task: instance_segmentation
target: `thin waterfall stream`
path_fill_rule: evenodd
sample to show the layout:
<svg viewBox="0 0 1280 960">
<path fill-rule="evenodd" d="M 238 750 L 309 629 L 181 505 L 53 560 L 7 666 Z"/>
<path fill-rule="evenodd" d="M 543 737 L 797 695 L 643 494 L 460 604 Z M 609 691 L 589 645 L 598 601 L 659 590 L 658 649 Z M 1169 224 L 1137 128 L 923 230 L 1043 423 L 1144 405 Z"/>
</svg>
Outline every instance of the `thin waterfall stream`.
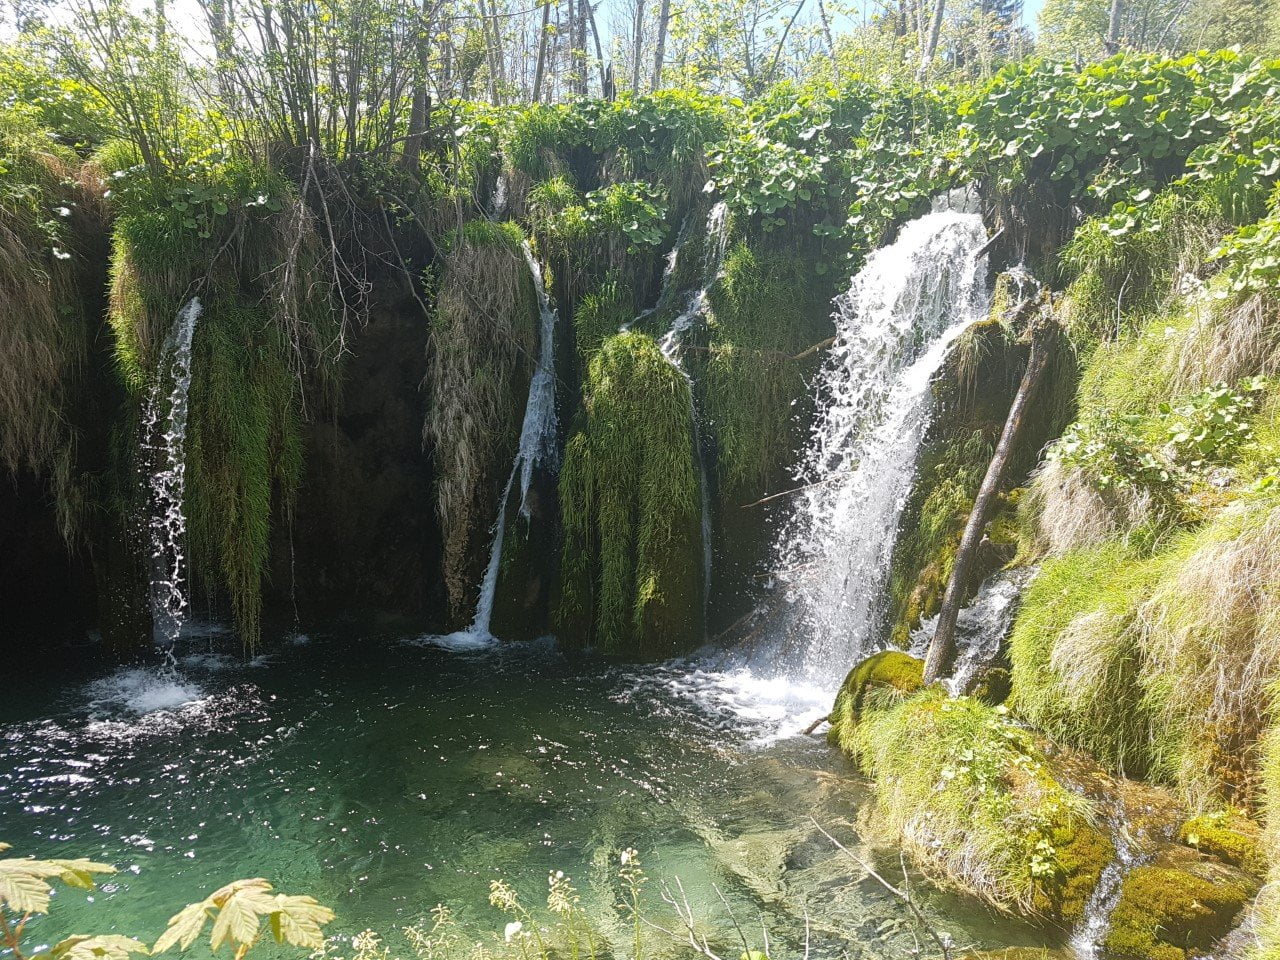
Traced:
<svg viewBox="0 0 1280 960">
<path fill-rule="evenodd" d="M 439 645 L 459 649 L 486 646 L 494 641 L 491 626 L 507 526 L 509 504 L 516 479 L 520 478 L 520 514 L 527 518 L 529 514 L 528 494 L 535 471 L 538 467 L 553 472 L 559 467 L 559 453 L 557 445 L 558 421 L 556 412 L 554 339 L 558 313 L 545 287 L 542 269 L 527 241 L 522 244 L 522 251 L 533 281 L 539 308 L 539 353 L 531 378 L 516 455 L 502 492 L 487 562 L 472 623 L 466 630 L 434 639 Z"/>
<path fill-rule="evenodd" d="M 721 275 L 728 241 L 728 209 L 724 201 L 714 204 L 707 217 L 705 245 L 699 287 L 690 293 L 684 309 L 675 316 L 670 327 L 658 341 L 663 358 L 688 382 L 690 394 L 691 426 L 695 460 L 699 477 L 703 566 L 703 588 L 704 604 L 710 592 L 712 565 L 711 492 L 694 381 L 683 363 L 683 340 L 698 320 L 706 316 L 709 309 L 708 298 L 710 290 Z M 683 227 L 666 265 L 662 292 L 655 310 L 660 309 L 669 298 L 668 291 L 685 238 L 685 228 Z"/>
<path fill-rule="evenodd" d="M 185 447 L 192 368 L 192 351 L 195 328 L 203 310 L 199 298 L 193 298 L 180 310 L 163 343 L 155 380 L 143 409 L 142 426 L 147 463 L 148 524 L 150 577 L 149 584 L 154 640 L 168 649 L 178 639 L 190 607 L 187 589 L 185 490 L 187 465 Z"/>
</svg>

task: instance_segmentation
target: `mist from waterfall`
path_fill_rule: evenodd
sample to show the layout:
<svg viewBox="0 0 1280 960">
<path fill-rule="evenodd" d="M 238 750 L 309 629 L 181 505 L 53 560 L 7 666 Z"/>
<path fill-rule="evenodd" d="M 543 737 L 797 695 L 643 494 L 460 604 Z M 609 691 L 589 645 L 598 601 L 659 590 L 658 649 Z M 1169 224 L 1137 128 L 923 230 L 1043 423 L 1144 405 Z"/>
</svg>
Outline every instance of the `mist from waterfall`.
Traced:
<svg viewBox="0 0 1280 960">
<path fill-rule="evenodd" d="M 148 504 L 147 522 L 149 539 L 149 590 L 155 643 L 169 647 L 178 639 L 190 607 L 187 586 L 185 493 L 186 463 L 185 443 L 189 408 L 188 398 L 192 374 L 192 350 L 195 328 L 203 310 L 199 298 L 193 298 L 180 310 L 163 343 L 155 379 L 142 411 L 142 436 L 147 469 L 145 481 Z"/>
</svg>

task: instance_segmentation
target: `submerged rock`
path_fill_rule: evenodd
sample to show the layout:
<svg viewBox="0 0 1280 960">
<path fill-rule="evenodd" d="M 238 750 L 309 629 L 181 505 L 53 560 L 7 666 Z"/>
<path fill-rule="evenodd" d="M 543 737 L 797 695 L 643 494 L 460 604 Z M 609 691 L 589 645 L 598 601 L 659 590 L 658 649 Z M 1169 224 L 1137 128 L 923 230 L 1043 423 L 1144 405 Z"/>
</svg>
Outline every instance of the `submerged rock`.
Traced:
<svg viewBox="0 0 1280 960">
<path fill-rule="evenodd" d="M 1238 868 L 1186 847 L 1169 847 L 1150 864 L 1133 869 L 1125 879 L 1103 946 L 1108 956 L 1119 960 L 1182 960 L 1202 954 L 1230 931 L 1237 916 L 1260 886 L 1257 880 Z"/>
</svg>

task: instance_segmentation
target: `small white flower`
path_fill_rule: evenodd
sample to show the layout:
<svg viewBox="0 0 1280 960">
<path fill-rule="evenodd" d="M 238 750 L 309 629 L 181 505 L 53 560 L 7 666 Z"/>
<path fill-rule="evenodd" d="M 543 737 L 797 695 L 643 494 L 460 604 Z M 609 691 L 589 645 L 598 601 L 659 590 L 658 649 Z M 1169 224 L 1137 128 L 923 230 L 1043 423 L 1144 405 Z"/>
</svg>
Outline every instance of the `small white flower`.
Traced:
<svg viewBox="0 0 1280 960">
<path fill-rule="evenodd" d="M 514 921 L 506 924 L 504 931 L 504 940 L 509 943 L 512 939 L 520 934 L 523 928 L 522 922 L 518 921 Z"/>
</svg>

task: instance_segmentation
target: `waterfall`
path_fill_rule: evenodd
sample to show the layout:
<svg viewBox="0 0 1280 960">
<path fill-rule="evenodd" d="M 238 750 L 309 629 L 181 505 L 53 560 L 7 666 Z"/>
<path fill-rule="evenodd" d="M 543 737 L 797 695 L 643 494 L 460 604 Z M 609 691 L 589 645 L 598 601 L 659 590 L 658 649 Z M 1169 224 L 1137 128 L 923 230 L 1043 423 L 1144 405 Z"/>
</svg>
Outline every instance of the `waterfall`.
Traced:
<svg viewBox="0 0 1280 960">
<path fill-rule="evenodd" d="M 429 638 L 434 642 L 457 650 L 486 646 L 494 640 L 491 627 L 506 530 L 509 504 L 516 479 L 520 477 L 520 515 L 526 518 L 530 516 L 528 494 L 535 469 L 540 467 L 553 472 L 559 468 L 559 453 L 557 445 L 558 423 L 555 405 L 554 335 L 558 312 L 545 289 L 541 268 L 529 245 L 524 242 L 523 252 L 533 280 L 539 304 L 539 351 L 536 366 L 532 375 L 516 455 L 502 493 L 487 562 L 473 621 L 466 630 L 445 637 Z"/>
<path fill-rule="evenodd" d="M 142 428 L 150 471 L 147 481 L 150 564 L 150 595 L 155 641 L 170 647 L 180 634 L 189 605 L 186 589 L 185 446 L 194 331 L 203 308 L 198 298 L 191 299 L 178 314 L 163 343 L 155 381 L 144 406 Z"/>
<path fill-rule="evenodd" d="M 690 390 L 694 455 L 699 474 L 704 585 L 704 605 L 710 592 L 712 567 L 712 545 L 710 487 L 693 382 L 683 364 L 682 349 L 684 338 L 697 320 L 706 316 L 708 309 L 708 293 L 721 274 L 728 241 L 727 205 L 722 201 L 715 204 L 708 213 L 700 286 L 690 293 L 685 307 L 674 319 L 670 327 L 658 342 L 661 352 L 668 362 L 688 382 Z M 667 290 L 683 245 L 685 231 L 684 226 L 669 258 L 664 273 L 663 289 L 656 308 L 660 309 L 667 298 Z"/>
<path fill-rule="evenodd" d="M 900 516 L 913 484 L 919 449 L 927 429 L 932 401 L 930 385 L 960 332 L 986 313 L 985 258 L 978 255 L 987 238 L 979 215 L 942 208 L 904 225 L 895 243 L 874 252 L 833 306 L 838 336 L 817 384 L 820 412 L 796 478 L 804 485 L 778 543 L 779 577 L 792 613 L 785 645 L 772 665 L 776 671 L 821 683 L 833 683 L 880 639 L 885 592 Z"/>
<path fill-rule="evenodd" d="M 999 572 L 987 578 L 971 602 L 959 612 L 956 628 L 957 655 L 951 676 L 942 682 L 953 695 L 964 695 L 984 667 L 994 662 L 1011 630 L 1021 594 L 1036 572 L 1035 566 L 1024 566 L 1012 570 Z M 937 620 L 935 616 L 923 622 L 912 634 L 910 654 L 923 660 L 935 633 Z"/>
</svg>

